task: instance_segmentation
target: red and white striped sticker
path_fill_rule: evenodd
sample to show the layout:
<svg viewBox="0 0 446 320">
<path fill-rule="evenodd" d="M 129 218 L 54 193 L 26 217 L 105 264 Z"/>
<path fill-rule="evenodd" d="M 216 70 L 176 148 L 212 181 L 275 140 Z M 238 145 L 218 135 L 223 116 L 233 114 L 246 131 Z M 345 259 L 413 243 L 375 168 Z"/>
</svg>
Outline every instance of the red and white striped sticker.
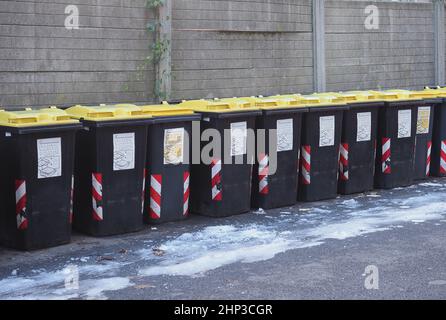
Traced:
<svg viewBox="0 0 446 320">
<path fill-rule="evenodd" d="M 145 201 L 145 197 L 146 183 L 147 173 L 147 169 L 144 169 L 143 172 L 143 176 L 142 193 L 142 213 L 144 213 Z"/>
<path fill-rule="evenodd" d="M 15 183 L 15 187 L 16 209 L 16 213 L 17 229 L 20 230 L 26 230 L 28 227 L 28 220 L 26 217 L 27 196 L 26 193 L 26 181 L 24 180 L 16 180 Z"/>
<path fill-rule="evenodd" d="M 385 174 L 391 174 L 391 139 L 389 138 L 383 138 L 382 141 L 382 172 Z"/>
<path fill-rule="evenodd" d="M 70 225 L 73 221 L 73 209 L 74 191 L 74 176 L 72 176 L 71 182 L 70 199 L 70 204 L 69 219 Z"/>
<path fill-rule="evenodd" d="M 269 159 L 268 155 L 262 153 L 260 156 L 259 167 L 258 171 L 259 187 L 259 193 L 265 195 L 267 195 L 269 192 L 268 175 L 269 177 Z"/>
<path fill-rule="evenodd" d="M 97 221 L 103 221 L 103 201 L 102 174 L 98 173 L 93 173 L 92 176 L 92 195 L 93 215 L 93 219 Z"/>
<path fill-rule="evenodd" d="M 302 167 L 302 180 L 304 185 L 310 185 L 311 183 L 311 146 L 306 145 L 308 146 L 302 146 L 301 151 L 302 159 L 301 157 Z"/>
<path fill-rule="evenodd" d="M 429 176 L 430 174 L 431 158 L 432 146 L 432 142 L 430 141 L 428 141 L 427 146 L 427 153 L 426 170 L 426 176 Z"/>
<path fill-rule="evenodd" d="M 183 215 L 186 216 L 189 214 L 189 208 L 190 188 L 190 174 L 187 170 L 185 173 L 184 171 L 183 182 L 184 180 L 183 189 Z"/>
<path fill-rule="evenodd" d="M 443 140 L 441 143 L 440 163 L 440 173 L 442 174 L 446 174 L 446 140 Z"/>
<path fill-rule="evenodd" d="M 222 201 L 222 176 L 221 178 L 222 163 L 220 159 L 214 159 L 211 164 L 211 176 L 212 196 L 212 200 L 215 201 Z"/>
<path fill-rule="evenodd" d="M 150 186 L 150 217 L 153 219 L 160 219 L 161 217 L 161 211 L 162 189 L 162 175 L 151 175 Z"/>
<path fill-rule="evenodd" d="M 349 172 L 348 168 L 349 162 L 349 144 L 347 143 L 342 143 L 340 147 L 340 154 L 339 167 L 340 179 L 344 181 L 350 180 L 349 179 Z"/>
</svg>

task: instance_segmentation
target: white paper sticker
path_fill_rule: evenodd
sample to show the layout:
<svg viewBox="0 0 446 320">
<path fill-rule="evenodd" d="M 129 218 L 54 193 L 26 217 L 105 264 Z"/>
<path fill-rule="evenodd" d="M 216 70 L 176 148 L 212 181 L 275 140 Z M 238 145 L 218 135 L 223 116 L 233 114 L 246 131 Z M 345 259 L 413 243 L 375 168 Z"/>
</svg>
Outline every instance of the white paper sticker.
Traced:
<svg viewBox="0 0 446 320">
<path fill-rule="evenodd" d="M 409 108 L 408 110 L 399 110 L 398 113 L 398 138 L 406 138 L 411 137 L 411 118 L 412 112 Z"/>
<path fill-rule="evenodd" d="M 61 137 L 57 138 L 41 139 L 37 140 L 37 146 L 38 168 L 38 179 L 42 179 L 56 177 L 60 177 L 62 174 L 62 158 L 61 141 Z"/>
<path fill-rule="evenodd" d="M 293 149 L 293 119 L 283 119 L 277 121 L 277 152 L 290 151 Z"/>
<path fill-rule="evenodd" d="M 424 107 L 420 107 L 418 108 L 417 127 L 417 134 L 428 134 L 429 132 L 431 108 L 430 106 L 426 106 Z"/>
<path fill-rule="evenodd" d="M 175 165 L 180 164 L 184 162 L 184 128 L 176 128 L 172 129 L 166 129 L 164 133 L 164 164 L 167 165 L 171 164 Z"/>
<path fill-rule="evenodd" d="M 231 123 L 231 156 L 234 156 L 243 155 L 247 153 L 247 122 L 238 122 L 236 123 Z"/>
<path fill-rule="evenodd" d="M 363 113 L 358 113 L 357 116 L 357 142 L 371 141 L 371 112 L 365 112 Z"/>
<path fill-rule="evenodd" d="M 123 133 L 119 134 L 113 134 L 113 156 L 114 154 L 113 163 L 113 170 L 115 171 L 130 170 L 135 168 L 135 133 Z"/>
<path fill-rule="evenodd" d="M 320 117 L 320 139 L 319 146 L 322 147 L 330 146 L 334 146 L 335 140 L 335 116 L 327 116 L 325 117 Z"/>
</svg>

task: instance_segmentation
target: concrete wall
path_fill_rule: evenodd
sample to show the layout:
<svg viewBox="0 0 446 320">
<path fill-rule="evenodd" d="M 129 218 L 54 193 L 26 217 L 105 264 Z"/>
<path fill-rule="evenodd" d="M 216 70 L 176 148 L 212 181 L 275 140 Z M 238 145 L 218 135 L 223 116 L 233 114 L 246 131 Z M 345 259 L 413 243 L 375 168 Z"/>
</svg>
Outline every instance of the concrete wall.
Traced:
<svg viewBox="0 0 446 320">
<path fill-rule="evenodd" d="M 418 88 L 434 83 L 434 38 L 432 17 L 433 13 L 433 7 L 431 3 L 405 3 L 366 1 L 337 1 L 326 1 L 326 51 L 327 73 L 327 90 L 339 90 L 383 88 Z M 367 30 L 364 23 L 366 19 L 365 7 L 371 4 L 376 5 L 379 10 L 379 30 Z"/>
<path fill-rule="evenodd" d="M 152 92 L 153 72 L 148 71 L 146 79 L 137 82 L 136 70 L 147 55 L 149 42 L 145 27 L 149 17 L 145 9 L 145 0 L 58 0 L 56 4 L 51 0 L 26 0 L 18 1 L 0 0 L 0 106 L 7 107 L 34 105 L 68 105 L 78 103 L 101 103 L 108 102 L 141 101 L 148 99 L 147 94 Z M 63 26 L 66 18 L 65 9 L 66 5 L 77 5 L 80 12 L 80 30 L 68 30 Z"/>
<path fill-rule="evenodd" d="M 304 91 L 312 90 L 312 28 L 311 1 L 279 0 L 239 0 L 235 1 L 217 0 L 176 0 L 173 7 L 172 78 L 172 98 L 226 97 Z"/>
<path fill-rule="evenodd" d="M 153 12 L 145 8 L 145 0 L 0 0 L 0 106 L 9 107 L 85 104 L 89 103 L 140 102 L 153 100 L 155 73 L 152 67 L 140 73 L 145 79 L 137 79 L 137 69 L 149 54 L 153 36 L 145 30 L 148 22 L 154 21 Z M 223 97 L 296 92 L 308 93 L 313 91 L 313 55 L 312 0 L 173 0 L 172 25 L 172 88 L 171 99 L 190 99 L 208 97 Z M 326 68 L 327 90 L 369 89 L 398 87 L 415 88 L 434 83 L 434 39 L 432 18 L 433 6 L 425 1 L 399 3 L 393 1 L 327 0 L 325 13 L 326 25 Z M 365 17 L 364 8 L 372 3 L 380 9 L 380 29 L 368 31 L 364 26 Z M 80 10 L 80 30 L 66 30 L 64 26 L 66 5 L 77 5 Z"/>
</svg>

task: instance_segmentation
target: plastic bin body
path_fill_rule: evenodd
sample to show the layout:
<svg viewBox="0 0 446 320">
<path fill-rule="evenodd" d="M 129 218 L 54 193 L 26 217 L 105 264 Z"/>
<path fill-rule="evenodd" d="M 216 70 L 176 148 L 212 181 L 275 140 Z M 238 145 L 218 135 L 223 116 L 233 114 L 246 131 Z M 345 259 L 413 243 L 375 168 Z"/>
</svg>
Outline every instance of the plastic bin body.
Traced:
<svg viewBox="0 0 446 320">
<path fill-rule="evenodd" d="M 145 169 L 148 122 L 143 120 L 137 121 L 129 120 L 125 121 L 110 121 L 104 122 L 82 121 L 86 129 L 78 132 L 76 144 L 74 196 L 74 225 L 77 230 L 93 236 L 105 236 L 138 231 L 143 228 L 143 184 Z M 133 152 L 134 157 L 133 164 L 128 161 L 132 156 L 119 160 L 121 152 Z M 125 145 L 118 147 L 119 139 L 127 139 L 127 150 Z"/>
<path fill-rule="evenodd" d="M 209 129 L 213 129 L 217 130 L 222 138 L 221 141 L 222 159 L 214 155 L 211 164 L 201 163 L 192 165 L 191 184 L 191 206 L 192 212 L 206 216 L 219 217 L 223 217 L 245 213 L 250 211 L 251 207 L 251 188 L 253 168 L 253 159 L 249 159 L 247 154 L 232 156 L 232 164 L 225 163 L 224 158 L 224 154 L 230 156 L 231 143 L 227 143 L 226 150 L 224 147 L 225 135 L 225 130 L 231 130 L 231 124 L 242 124 L 248 129 L 255 129 L 255 119 L 262 113 L 259 111 L 251 111 L 249 112 L 202 112 L 201 133 L 205 130 Z M 201 151 L 209 142 L 201 142 Z M 236 157 L 241 164 L 235 164 Z"/>
<path fill-rule="evenodd" d="M 427 179 L 430 174 L 432 148 L 433 128 L 434 123 L 436 106 L 441 102 L 441 100 L 429 99 L 425 99 L 421 105 L 417 107 L 417 118 L 416 141 L 415 156 L 414 179 L 419 180 Z"/>
<path fill-rule="evenodd" d="M 441 177 L 446 177 L 446 100 L 442 98 L 442 103 L 435 106 L 435 117 L 433 117 L 434 124 L 433 125 L 432 155 L 431 156 L 430 173 L 432 176 Z"/>
<path fill-rule="evenodd" d="M 300 170 L 299 201 L 316 201 L 334 198 L 337 197 L 339 157 L 342 130 L 343 112 L 348 107 L 344 106 L 321 106 L 319 107 L 311 107 L 308 113 L 304 114 L 302 125 L 303 129 L 302 132 Z"/>
<path fill-rule="evenodd" d="M 15 128 L 0 127 L 0 152 L 1 156 L 0 183 L 0 241 L 2 245 L 21 250 L 33 250 L 46 248 L 69 243 L 71 238 L 71 204 L 75 133 L 80 128 L 80 124 L 35 127 Z"/>
<path fill-rule="evenodd" d="M 265 129 L 265 137 L 266 151 L 262 155 L 258 150 L 253 172 L 252 201 L 253 208 L 271 209 L 294 205 L 297 201 L 299 170 L 299 160 L 302 124 L 302 115 L 309 110 L 303 108 L 283 109 L 278 108 L 278 110 L 263 110 L 263 114 L 256 119 L 256 129 Z M 270 130 L 277 130 L 277 165 L 276 172 L 270 176 L 269 172 L 269 158 L 272 146 L 269 145 L 270 137 Z M 283 139 L 288 141 L 278 141 Z"/>
<path fill-rule="evenodd" d="M 190 155 L 192 131 L 192 121 L 199 121 L 201 117 L 198 115 L 180 115 L 173 117 L 155 118 L 153 124 L 149 129 L 147 149 L 147 168 L 145 193 L 144 220 L 148 223 L 160 223 L 183 220 L 189 216 L 191 168 L 191 159 Z"/>
<path fill-rule="evenodd" d="M 375 188 L 388 189 L 398 187 L 403 187 L 411 185 L 414 179 L 415 144 L 417 121 L 417 109 L 423 101 L 387 101 L 385 107 L 380 109 L 378 121 L 378 143 L 376 160 L 375 181 Z"/>
<path fill-rule="evenodd" d="M 339 168 L 339 177 L 338 190 L 340 194 L 350 194 L 359 193 L 372 190 L 374 186 L 375 160 L 377 135 L 378 117 L 379 109 L 384 106 L 384 102 L 365 102 L 363 103 L 357 103 L 349 104 L 349 110 L 344 111 Z"/>
</svg>

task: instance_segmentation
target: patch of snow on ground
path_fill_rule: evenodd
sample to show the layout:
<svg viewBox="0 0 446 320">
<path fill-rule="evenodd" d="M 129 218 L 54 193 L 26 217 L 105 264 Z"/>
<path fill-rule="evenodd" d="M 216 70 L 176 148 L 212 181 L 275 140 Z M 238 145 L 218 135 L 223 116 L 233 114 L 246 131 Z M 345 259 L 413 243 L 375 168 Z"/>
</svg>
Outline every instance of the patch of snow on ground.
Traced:
<svg viewBox="0 0 446 320">
<path fill-rule="evenodd" d="M 417 184 L 420 186 L 427 187 L 443 187 L 444 185 L 439 183 L 426 182 L 424 183 Z"/>
<path fill-rule="evenodd" d="M 75 267 L 75 266 L 67 267 L 50 272 L 41 270 L 38 274 L 29 276 L 13 276 L 0 280 L 0 299 L 21 300 L 62 300 L 78 298 L 85 299 L 106 299 L 104 292 L 122 289 L 131 285 L 129 278 L 111 277 L 104 277 L 123 265 L 115 263 L 99 264 Z M 103 278 L 97 279 L 93 278 L 89 279 L 86 277 L 96 277 L 101 275 Z M 66 285 L 66 281 L 75 280 Z"/>
<path fill-rule="evenodd" d="M 400 227 L 408 223 L 418 223 L 435 220 L 446 222 L 446 203 L 443 199 L 445 195 L 437 190 L 428 193 L 418 194 L 411 197 L 398 197 L 398 195 L 363 202 L 354 200 L 336 200 L 321 207 L 294 208 L 291 212 L 310 211 L 309 213 L 283 216 L 277 215 L 271 216 L 269 220 L 262 219 L 255 223 L 246 223 L 211 226 L 156 241 L 141 240 L 134 253 L 127 255 L 125 262 L 115 262 L 97 263 L 85 257 L 79 259 L 82 265 L 75 267 L 79 274 L 79 289 L 64 286 L 67 278 L 66 267 L 72 263 L 69 257 L 63 266 L 55 270 L 45 270 L 36 265 L 34 270 L 27 272 L 20 270 L 20 276 L 13 270 L 8 271 L 8 276 L 0 280 L 0 299 L 107 299 L 106 292 L 119 290 L 133 286 L 129 277 L 117 277 L 134 265 L 142 276 L 172 275 L 199 276 L 209 271 L 235 263 L 249 263 L 271 259 L 278 254 L 291 250 L 320 245 L 330 239 L 342 240 Z M 354 210 L 346 212 L 345 206 L 354 206 Z M 157 256 L 153 253 L 155 248 L 163 253 Z M 366 196 L 382 197 L 373 193 Z M 370 201 L 374 204 L 371 208 Z"/>
<path fill-rule="evenodd" d="M 355 211 L 342 219 L 324 221 L 316 225 L 304 224 L 304 228 L 299 228 L 299 219 L 297 218 L 295 224 L 290 225 L 287 233 L 275 231 L 284 227 L 279 219 L 275 221 L 276 225 L 264 225 L 256 224 L 245 226 L 224 225 L 205 228 L 194 233 L 184 234 L 171 241 L 164 242 L 160 247 L 166 254 L 153 265 L 140 271 L 140 276 L 173 275 L 194 276 L 230 264 L 238 262 L 246 263 L 271 259 L 277 254 L 290 250 L 323 244 L 328 239 L 342 240 L 380 231 L 388 230 L 403 223 L 443 219 L 446 209 L 446 203 L 435 197 L 424 196 L 407 199 L 407 202 L 418 207 L 403 210 L 394 208 L 378 207 Z M 147 258 L 146 250 L 140 250 L 141 257 Z M 434 202 L 430 200 L 438 200 Z"/>
<path fill-rule="evenodd" d="M 354 199 L 349 199 L 351 200 L 346 200 L 341 203 L 344 206 L 350 208 L 356 208 L 360 205 L 358 201 Z"/>
<path fill-rule="evenodd" d="M 330 210 L 319 208 L 311 208 L 311 212 L 322 213 L 329 213 L 332 211 Z"/>
</svg>

